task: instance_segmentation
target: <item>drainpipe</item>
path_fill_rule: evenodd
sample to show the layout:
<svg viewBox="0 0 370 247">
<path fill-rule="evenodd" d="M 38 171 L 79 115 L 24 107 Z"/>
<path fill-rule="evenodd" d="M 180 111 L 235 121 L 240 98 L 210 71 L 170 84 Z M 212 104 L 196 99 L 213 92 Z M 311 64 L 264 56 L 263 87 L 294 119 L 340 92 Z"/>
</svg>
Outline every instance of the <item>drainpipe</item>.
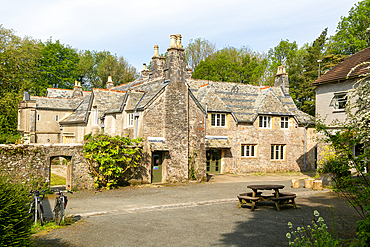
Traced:
<svg viewBox="0 0 370 247">
<path fill-rule="evenodd" d="M 59 130 L 60 128 L 60 143 L 63 143 L 63 129 L 62 125 L 58 124 L 60 125 Z M 59 165 L 62 165 L 62 157 L 59 157 Z"/>
<path fill-rule="evenodd" d="M 134 113 L 135 122 L 134 137 L 136 139 L 138 135 L 138 121 L 140 114 L 141 113 L 136 112 L 136 109 Z"/>
<path fill-rule="evenodd" d="M 205 108 L 206 112 L 206 113 L 204 117 L 204 123 L 205 135 L 206 137 L 207 132 L 206 125 L 207 127 L 206 121 L 208 116 L 208 112 L 207 105 L 206 103 L 206 110 Z"/>
<path fill-rule="evenodd" d="M 305 173 L 307 171 L 306 156 L 306 132 L 308 125 L 308 123 L 305 127 L 304 125 L 304 169 Z"/>
<path fill-rule="evenodd" d="M 235 128 L 235 174 L 237 174 L 237 135 L 238 121 L 236 121 Z"/>
</svg>

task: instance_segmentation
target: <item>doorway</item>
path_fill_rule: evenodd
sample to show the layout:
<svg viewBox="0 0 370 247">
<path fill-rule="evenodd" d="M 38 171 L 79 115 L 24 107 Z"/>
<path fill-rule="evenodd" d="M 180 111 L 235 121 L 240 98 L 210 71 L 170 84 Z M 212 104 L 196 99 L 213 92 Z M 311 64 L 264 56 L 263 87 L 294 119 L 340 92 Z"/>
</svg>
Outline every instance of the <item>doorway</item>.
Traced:
<svg viewBox="0 0 370 247">
<path fill-rule="evenodd" d="M 161 183 L 162 181 L 162 170 L 163 156 L 163 152 L 162 152 L 157 151 L 152 153 L 152 164 L 151 171 L 152 169 L 152 174 L 151 179 L 152 177 L 152 183 Z"/>
<path fill-rule="evenodd" d="M 217 149 L 211 149 L 206 151 L 206 172 L 210 174 L 219 173 L 221 172 L 221 150 Z"/>
</svg>

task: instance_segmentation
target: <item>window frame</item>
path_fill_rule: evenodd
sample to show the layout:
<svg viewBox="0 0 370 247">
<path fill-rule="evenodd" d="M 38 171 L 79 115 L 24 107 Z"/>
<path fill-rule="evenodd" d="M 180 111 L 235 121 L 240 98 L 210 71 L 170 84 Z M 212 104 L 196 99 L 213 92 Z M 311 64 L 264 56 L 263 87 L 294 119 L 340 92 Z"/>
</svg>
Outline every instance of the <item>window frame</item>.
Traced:
<svg viewBox="0 0 370 247">
<path fill-rule="evenodd" d="M 226 127 L 226 114 L 224 113 L 211 113 L 211 127 Z"/>
<path fill-rule="evenodd" d="M 347 95 L 349 93 L 345 92 L 337 92 L 339 93 L 334 93 L 333 102 L 334 102 L 333 107 L 334 105 L 334 110 L 341 111 L 339 110 L 344 110 L 346 109 L 346 105 L 348 100 Z"/>
<path fill-rule="evenodd" d="M 272 129 L 272 116 L 261 115 L 260 117 L 259 115 L 259 128 L 262 129 Z"/>
<path fill-rule="evenodd" d="M 271 144 L 270 151 L 270 157 L 271 161 L 281 161 L 285 160 L 286 146 L 285 144 Z"/>
<path fill-rule="evenodd" d="M 283 116 L 281 117 L 280 118 L 280 128 L 285 130 L 289 129 L 289 117 L 287 116 Z"/>
<path fill-rule="evenodd" d="M 133 127 L 134 125 L 134 113 L 127 113 L 127 127 Z"/>
<path fill-rule="evenodd" d="M 256 155 L 257 151 L 257 145 L 255 144 L 241 144 L 241 157 L 246 158 L 254 158 L 258 155 Z"/>
</svg>

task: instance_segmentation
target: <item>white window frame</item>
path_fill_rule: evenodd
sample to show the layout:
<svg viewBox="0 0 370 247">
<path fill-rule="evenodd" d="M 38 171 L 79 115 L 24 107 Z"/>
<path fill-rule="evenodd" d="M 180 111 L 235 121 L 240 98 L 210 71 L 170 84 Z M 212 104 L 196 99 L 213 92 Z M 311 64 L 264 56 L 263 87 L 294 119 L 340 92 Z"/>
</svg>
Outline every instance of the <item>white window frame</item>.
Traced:
<svg viewBox="0 0 370 247">
<path fill-rule="evenodd" d="M 59 115 L 55 115 L 55 121 L 58 122 L 59 122 Z"/>
<path fill-rule="evenodd" d="M 242 144 L 241 147 L 241 156 L 244 157 L 256 157 L 256 145 L 254 144 Z"/>
<path fill-rule="evenodd" d="M 338 93 L 335 93 L 333 98 L 334 106 L 334 110 L 345 110 L 347 101 L 347 92 L 342 92 Z"/>
<path fill-rule="evenodd" d="M 211 127 L 226 127 L 226 114 L 220 113 L 212 113 L 211 116 Z"/>
<path fill-rule="evenodd" d="M 272 117 L 270 116 L 259 116 L 259 128 L 264 129 L 272 129 Z"/>
<path fill-rule="evenodd" d="M 280 145 L 282 144 L 277 145 L 273 144 L 275 145 L 271 145 L 271 150 L 270 154 L 271 156 L 271 160 L 285 160 L 286 146 L 287 145 Z"/>
<path fill-rule="evenodd" d="M 99 124 L 98 113 L 98 109 L 99 108 L 95 107 L 93 109 L 93 124 L 94 126 L 98 126 Z"/>
<path fill-rule="evenodd" d="M 134 125 L 134 113 L 127 113 L 127 126 L 129 127 L 133 127 Z"/>
<path fill-rule="evenodd" d="M 280 120 L 281 121 L 280 124 L 280 128 L 283 129 L 289 129 L 289 117 L 281 117 Z"/>
</svg>

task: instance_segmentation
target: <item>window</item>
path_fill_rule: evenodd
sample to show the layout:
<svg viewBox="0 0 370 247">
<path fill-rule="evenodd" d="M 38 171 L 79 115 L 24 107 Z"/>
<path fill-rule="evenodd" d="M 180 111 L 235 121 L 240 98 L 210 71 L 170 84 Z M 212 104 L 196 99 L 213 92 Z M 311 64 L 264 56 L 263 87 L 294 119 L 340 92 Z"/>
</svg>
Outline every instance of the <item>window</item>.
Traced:
<svg viewBox="0 0 370 247">
<path fill-rule="evenodd" d="M 347 93 L 338 93 L 334 95 L 334 109 L 336 110 L 345 109 L 347 101 Z"/>
<path fill-rule="evenodd" d="M 256 147 L 255 146 L 257 145 L 242 145 L 241 148 L 241 156 L 244 157 L 256 157 L 256 155 L 255 151 Z"/>
<path fill-rule="evenodd" d="M 289 117 L 281 117 L 281 129 L 289 129 Z"/>
<path fill-rule="evenodd" d="M 271 145 L 271 160 L 284 160 L 285 145 Z"/>
<path fill-rule="evenodd" d="M 59 116 L 57 114 L 55 117 L 55 121 L 58 122 L 59 120 Z"/>
<path fill-rule="evenodd" d="M 128 122 L 127 120 L 127 126 L 129 127 L 133 127 L 134 125 L 134 115 L 133 113 L 129 113 L 128 112 L 127 117 Z"/>
<path fill-rule="evenodd" d="M 98 118 L 98 110 L 96 106 L 95 108 L 93 108 L 94 117 L 94 121 L 93 123 L 96 127 L 99 123 Z"/>
<path fill-rule="evenodd" d="M 40 121 L 40 114 L 37 114 L 37 121 Z"/>
<path fill-rule="evenodd" d="M 271 118 L 272 120 L 271 116 L 259 116 L 259 127 L 262 128 L 267 129 L 271 129 Z"/>
<path fill-rule="evenodd" d="M 226 114 L 211 114 L 211 126 L 214 127 L 225 127 L 226 125 Z"/>
</svg>

